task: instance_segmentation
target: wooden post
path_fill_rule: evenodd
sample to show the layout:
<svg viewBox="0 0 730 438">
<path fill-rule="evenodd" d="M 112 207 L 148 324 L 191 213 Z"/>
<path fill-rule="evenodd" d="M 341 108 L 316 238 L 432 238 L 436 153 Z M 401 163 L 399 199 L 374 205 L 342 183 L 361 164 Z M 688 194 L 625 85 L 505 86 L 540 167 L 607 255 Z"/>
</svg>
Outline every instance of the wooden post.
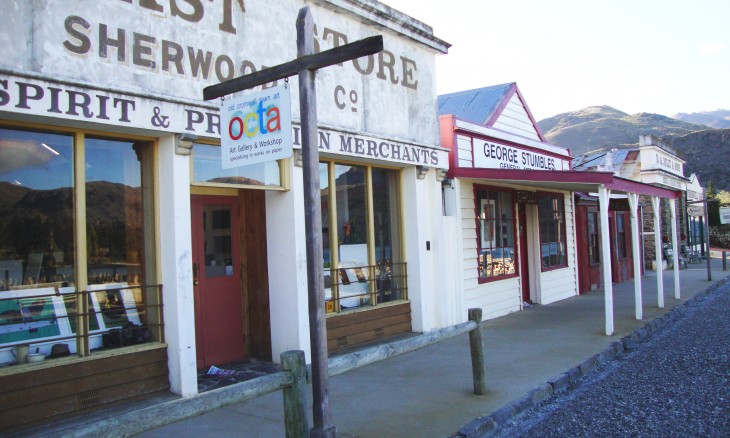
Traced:
<svg viewBox="0 0 730 438">
<path fill-rule="evenodd" d="M 473 379 L 474 394 L 479 395 L 486 395 L 486 380 L 484 358 L 484 349 L 481 329 L 482 313 L 482 309 L 478 308 L 472 308 L 468 310 L 468 320 L 477 322 L 477 327 L 469 332 Z"/>
<path fill-rule="evenodd" d="M 306 69 L 299 72 L 300 112 L 301 122 L 306 243 L 308 287 L 308 299 L 312 364 L 313 417 L 314 424 L 311 433 L 311 437 L 336 437 L 335 427 L 331 425 L 331 412 L 328 397 L 328 381 L 326 329 L 322 262 L 323 258 L 320 186 L 315 79 L 315 70 Z M 309 8 L 305 7 L 300 9 L 296 24 L 297 30 L 297 48 L 299 57 L 314 54 L 313 21 Z"/>
<path fill-rule="evenodd" d="M 283 370 L 290 372 L 293 378 L 293 382 L 291 386 L 283 388 L 284 413 L 285 421 L 286 438 L 302 438 L 308 436 L 309 432 L 308 417 L 306 406 L 306 392 L 307 382 L 305 356 L 303 351 L 299 350 L 282 352 L 280 356 Z"/>
<path fill-rule="evenodd" d="M 727 251 L 722 251 L 722 267 L 723 271 L 726 271 L 727 269 L 727 261 L 726 259 L 727 255 Z"/>
<path fill-rule="evenodd" d="M 704 227 L 705 234 L 706 254 L 706 261 L 707 277 L 708 281 L 712 281 L 711 267 L 710 265 L 711 257 L 709 229 L 709 215 L 707 195 L 707 191 L 705 190 L 703 201 L 704 212 L 705 216 Z"/>
</svg>

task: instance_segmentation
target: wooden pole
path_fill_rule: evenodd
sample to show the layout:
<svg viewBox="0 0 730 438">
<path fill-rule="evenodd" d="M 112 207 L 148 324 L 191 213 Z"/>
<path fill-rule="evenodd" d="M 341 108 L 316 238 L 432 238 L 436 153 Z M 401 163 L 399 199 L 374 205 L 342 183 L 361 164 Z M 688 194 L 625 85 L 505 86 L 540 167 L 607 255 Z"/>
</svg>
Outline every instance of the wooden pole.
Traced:
<svg viewBox="0 0 730 438">
<path fill-rule="evenodd" d="M 308 69 L 299 72 L 300 111 L 302 136 L 303 180 L 305 219 L 308 287 L 308 298 L 312 368 L 313 416 L 314 425 L 310 433 L 311 437 L 336 437 L 335 427 L 331 425 L 331 414 L 328 396 L 328 380 L 325 306 L 324 308 L 322 229 L 317 126 L 315 71 Z M 299 12 L 296 24 L 297 32 L 297 49 L 299 57 L 314 54 L 313 21 L 309 8 L 304 6 Z"/>
<path fill-rule="evenodd" d="M 663 272 L 662 255 L 663 250 L 662 246 L 661 233 L 660 198 L 656 197 L 652 197 L 651 199 L 654 217 L 654 229 L 655 237 L 654 235 L 655 249 L 655 257 L 657 269 L 657 290 L 658 308 L 664 308 Z"/>
<path fill-rule="evenodd" d="M 711 255 L 710 247 L 709 224 L 709 213 L 707 197 L 707 191 L 705 190 L 703 201 L 705 218 L 704 225 L 706 249 L 706 259 L 707 275 L 708 281 L 712 281 L 711 266 L 710 267 Z"/>
<path fill-rule="evenodd" d="M 671 240 L 673 249 L 673 268 L 674 290 L 675 288 L 674 299 L 681 299 L 680 282 L 680 276 L 679 272 L 680 268 L 680 252 L 677 235 L 677 229 L 676 224 L 677 220 L 676 205 L 676 199 L 670 199 L 669 201 L 671 218 L 671 230 L 672 236 Z"/>
<path fill-rule="evenodd" d="M 307 378 L 305 358 L 304 352 L 300 350 L 283 352 L 280 356 L 283 370 L 290 372 L 293 378 L 293 382 L 291 386 L 284 387 L 282 392 L 284 404 L 285 430 L 287 438 L 305 438 L 309 433 L 308 417 L 306 407 L 306 396 Z"/>
<path fill-rule="evenodd" d="M 474 394 L 479 395 L 485 395 L 487 391 L 486 386 L 486 380 L 484 358 L 484 351 L 482 334 L 481 330 L 482 312 L 482 308 L 472 308 L 468 310 L 468 317 L 469 321 L 475 321 L 477 324 L 475 328 L 469 332 L 473 380 Z"/>
<path fill-rule="evenodd" d="M 631 211 L 632 247 L 634 278 L 635 316 L 637 320 L 643 320 L 643 306 L 642 295 L 641 272 L 641 262 L 643 258 L 640 249 L 639 241 L 640 237 L 639 222 L 638 193 L 628 193 L 628 197 Z"/>
</svg>

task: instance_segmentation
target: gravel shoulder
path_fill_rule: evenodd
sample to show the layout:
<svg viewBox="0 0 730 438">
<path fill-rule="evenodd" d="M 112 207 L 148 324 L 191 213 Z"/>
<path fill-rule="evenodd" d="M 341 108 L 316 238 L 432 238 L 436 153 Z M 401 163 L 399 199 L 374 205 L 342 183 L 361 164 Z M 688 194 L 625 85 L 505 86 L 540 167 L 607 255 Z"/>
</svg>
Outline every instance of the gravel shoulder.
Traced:
<svg viewBox="0 0 730 438">
<path fill-rule="evenodd" d="M 590 436 L 611 437 L 626 436 L 677 437 L 730 437 L 730 282 L 706 295 L 697 297 L 673 320 L 632 346 L 621 355 L 600 365 L 598 369 L 575 382 L 571 391 L 551 397 L 490 434 L 497 437 L 543 437 Z"/>
</svg>

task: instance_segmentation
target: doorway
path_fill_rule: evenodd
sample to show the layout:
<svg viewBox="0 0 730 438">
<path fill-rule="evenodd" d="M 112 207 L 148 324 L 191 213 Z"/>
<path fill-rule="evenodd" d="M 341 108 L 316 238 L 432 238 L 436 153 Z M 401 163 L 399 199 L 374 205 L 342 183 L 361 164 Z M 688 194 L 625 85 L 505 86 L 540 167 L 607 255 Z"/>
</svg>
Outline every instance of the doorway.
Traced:
<svg viewBox="0 0 730 438">
<path fill-rule="evenodd" d="M 203 368 L 215 364 L 222 364 L 246 360 L 243 310 L 241 264 L 239 248 L 238 197 L 191 195 L 191 214 L 193 261 L 193 275 L 195 314 L 197 368 Z"/>
<path fill-rule="evenodd" d="M 527 247 L 528 238 L 527 240 L 526 208 L 526 204 L 520 203 L 518 207 L 519 237 L 519 243 L 520 247 L 519 256 L 519 264 L 521 284 L 522 294 L 522 303 L 532 303 L 530 293 L 530 277 Z"/>
</svg>

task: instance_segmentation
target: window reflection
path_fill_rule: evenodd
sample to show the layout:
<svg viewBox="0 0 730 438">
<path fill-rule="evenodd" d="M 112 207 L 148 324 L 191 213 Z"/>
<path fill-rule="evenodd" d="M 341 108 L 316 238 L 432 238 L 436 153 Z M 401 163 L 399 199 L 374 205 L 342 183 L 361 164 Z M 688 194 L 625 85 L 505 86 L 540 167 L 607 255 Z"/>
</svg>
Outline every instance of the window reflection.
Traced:
<svg viewBox="0 0 730 438">
<path fill-rule="evenodd" d="M 223 170 L 221 162 L 221 150 L 219 146 L 195 143 L 193 150 L 193 182 L 198 183 L 209 183 L 243 185 L 256 185 L 281 186 L 279 163 L 274 161 L 259 163 Z"/>
<path fill-rule="evenodd" d="M 73 137 L 69 135 L 50 134 L 0 128 L 0 291 L 35 285 L 60 285 L 74 282 L 73 175 Z"/>
<path fill-rule="evenodd" d="M 141 169 L 142 145 L 136 145 L 131 142 L 86 138 L 86 203 L 88 271 L 88 284 L 96 284 L 125 282 L 129 284 L 143 284 L 144 232 L 144 216 Z"/>
</svg>

